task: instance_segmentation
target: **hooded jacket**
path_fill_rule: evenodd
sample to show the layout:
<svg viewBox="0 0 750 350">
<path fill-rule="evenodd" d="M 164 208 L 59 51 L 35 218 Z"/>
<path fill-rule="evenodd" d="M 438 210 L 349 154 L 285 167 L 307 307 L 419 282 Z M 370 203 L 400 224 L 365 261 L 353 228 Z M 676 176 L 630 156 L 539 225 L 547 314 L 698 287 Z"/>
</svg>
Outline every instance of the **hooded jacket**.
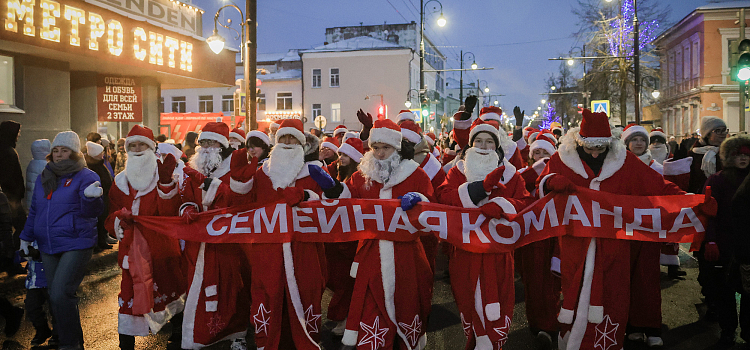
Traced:
<svg viewBox="0 0 750 350">
<path fill-rule="evenodd" d="M 18 156 L 15 148 L 21 125 L 13 121 L 5 121 L 0 124 L 0 186 L 10 202 L 12 207 L 19 205 L 25 194 L 25 186 L 21 167 Z"/>
<path fill-rule="evenodd" d="M 27 211 L 31 206 L 31 202 L 37 177 L 42 173 L 47 163 L 46 157 L 51 151 L 51 142 L 47 139 L 40 139 L 33 142 L 31 146 L 32 159 L 27 166 L 26 171 L 26 192 L 25 196 L 26 200 L 25 204 Z"/>
</svg>

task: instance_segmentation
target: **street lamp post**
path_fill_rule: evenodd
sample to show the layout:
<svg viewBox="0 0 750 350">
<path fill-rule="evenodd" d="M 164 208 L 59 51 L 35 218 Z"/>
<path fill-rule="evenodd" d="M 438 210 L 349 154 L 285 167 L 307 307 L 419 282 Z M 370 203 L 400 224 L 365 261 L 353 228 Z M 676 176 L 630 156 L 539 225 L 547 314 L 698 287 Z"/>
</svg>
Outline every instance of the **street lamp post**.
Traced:
<svg viewBox="0 0 750 350">
<path fill-rule="evenodd" d="M 425 7 L 431 2 L 436 2 L 440 7 L 440 16 L 437 21 L 438 25 L 442 27 L 447 23 L 442 13 L 442 4 L 437 0 L 428 0 L 425 4 L 424 0 L 420 0 L 420 82 L 419 91 L 423 91 L 426 89 L 424 81 L 425 46 L 424 41 L 424 27 Z M 434 13 L 438 11 L 433 11 Z"/>
<path fill-rule="evenodd" d="M 419 95 L 419 90 L 415 89 L 410 89 L 407 93 L 407 97 L 404 104 L 407 109 L 411 109 L 410 108 L 412 105 L 411 98 L 412 100 L 411 92 L 413 91 L 417 92 L 417 95 Z"/>
<path fill-rule="evenodd" d="M 225 40 L 218 33 L 217 24 L 228 29 L 235 30 L 230 27 L 231 19 L 227 19 L 227 24 L 224 24 L 219 21 L 220 12 L 225 8 L 230 7 L 236 9 L 245 21 L 240 23 L 242 34 L 240 35 L 243 66 L 244 70 L 244 84 L 246 96 L 245 101 L 245 109 L 246 113 L 245 124 L 245 130 L 253 130 L 257 129 L 257 112 L 254 106 L 256 99 L 256 87 L 257 45 L 256 41 L 257 33 L 257 28 L 255 24 L 257 16 L 257 0 L 246 0 L 246 6 L 244 15 L 240 8 L 233 4 L 223 5 L 216 13 L 214 19 L 214 29 L 213 33 L 206 41 L 214 53 L 219 54 L 223 49 Z"/>
<path fill-rule="evenodd" d="M 472 60 L 472 69 L 476 69 L 477 67 L 474 54 L 472 52 L 468 52 L 464 53 L 461 49 L 460 56 L 460 88 L 459 99 L 459 103 L 463 103 L 463 65 L 464 55 L 471 54 Z"/>
</svg>

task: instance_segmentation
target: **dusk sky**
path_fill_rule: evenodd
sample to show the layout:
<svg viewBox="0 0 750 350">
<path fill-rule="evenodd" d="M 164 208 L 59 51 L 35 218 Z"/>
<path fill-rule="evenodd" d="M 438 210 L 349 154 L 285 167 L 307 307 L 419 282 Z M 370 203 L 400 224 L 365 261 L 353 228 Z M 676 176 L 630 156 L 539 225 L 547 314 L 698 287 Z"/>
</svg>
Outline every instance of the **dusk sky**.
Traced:
<svg viewBox="0 0 750 350">
<path fill-rule="evenodd" d="M 571 11 L 578 2 L 574 0 L 517 0 L 513 1 L 441 0 L 447 25 L 439 28 L 436 23 L 439 13 L 426 15 L 427 30 L 426 34 L 447 58 L 446 68 L 459 68 L 459 50 L 469 51 L 475 54 L 479 67 L 494 67 L 494 70 L 470 72 L 463 79 L 470 81 L 480 79 L 488 81 L 492 92 L 506 95 L 499 100 L 504 110 L 511 113 L 513 106 L 518 105 L 529 114 L 540 105 L 540 93 L 545 91 L 545 81 L 551 73 L 556 72 L 560 62 L 546 60 L 551 57 L 566 56 L 572 47 L 581 46 L 572 35 L 578 28 L 577 18 Z M 258 53 L 285 52 L 289 49 L 306 49 L 322 45 L 325 39 L 325 29 L 329 27 L 379 24 L 419 22 L 419 0 L 317 0 L 258 0 Z M 671 7 L 670 23 L 660 26 L 659 33 L 687 15 L 697 7 L 706 4 L 708 0 L 649 0 L 648 4 L 658 1 Z M 195 4 L 203 8 L 204 37 L 210 36 L 213 28 L 213 16 L 218 8 L 231 0 L 194 0 Z M 222 12 L 230 15 L 234 22 L 240 20 L 236 10 L 226 9 Z M 220 28 L 221 35 L 229 39 L 230 32 Z M 617 6 L 617 1 L 606 3 L 602 0 L 605 6 Z M 430 9 L 437 3 L 433 1 L 426 6 Z M 244 2 L 235 2 L 239 6 L 244 10 Z M 582 72 L 579 68 L 576 73 L 579 77 Z M 647 1 L 639 1 L 639 6 Z"/>
</svg>

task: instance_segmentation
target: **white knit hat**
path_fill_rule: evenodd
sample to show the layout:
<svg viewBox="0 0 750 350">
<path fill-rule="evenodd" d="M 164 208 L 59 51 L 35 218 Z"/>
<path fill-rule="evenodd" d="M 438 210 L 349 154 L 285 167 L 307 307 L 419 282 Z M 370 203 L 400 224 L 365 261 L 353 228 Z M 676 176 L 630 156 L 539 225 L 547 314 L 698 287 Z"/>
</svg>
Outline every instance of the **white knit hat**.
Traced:
<svg viewBox="0 0 750 350">
<path fill-rule="evenodd" d="M 51 148 L 62 146 L 67 148 L 76 153 L 80 153 L 80 139 L 77 133 L 73 131 L 64 131 L 57 134 L 53 141 Z"/>
<path fill-rule="evenodd" d="M 104 151 L 104 147 L 102 145 L 89 141 L 86 142 L 87 154 L 92 157 L 93 157 L 97 156 L 103 152 Z"/>
</svg>

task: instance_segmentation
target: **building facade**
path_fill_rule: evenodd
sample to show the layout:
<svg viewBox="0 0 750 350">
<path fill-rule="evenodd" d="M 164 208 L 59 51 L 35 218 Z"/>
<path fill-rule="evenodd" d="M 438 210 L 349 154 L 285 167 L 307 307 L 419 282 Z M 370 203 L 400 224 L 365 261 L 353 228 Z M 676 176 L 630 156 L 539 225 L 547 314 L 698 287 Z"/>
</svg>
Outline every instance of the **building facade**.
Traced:
<svg viewBox="0 0 750 350">
<path fill-rule="evenodd" d="M 660 119 L 653 122 L 660 124 L 668 134 L 680 138 L 695 132 L 700 128 L 700 119 L 705 116 L 717 116 L 724 119 L 731 131 L 739 131 L 739 107 L 738 83 L 733 81 L 730 76 L 730 46 L 739 39 L 739 27 L 735 24 L 738 8 L 744 7 L 750 9 L 750 1 L 735 1 L 730 3 L 709 4 L 698 8 L 657 38 L 654 43 L 659 48 L 661 75 L 661 94 L 658 104 L 661 114 Z M 750 28 L 745 35 L 750 38 Z"/>
</svg>

